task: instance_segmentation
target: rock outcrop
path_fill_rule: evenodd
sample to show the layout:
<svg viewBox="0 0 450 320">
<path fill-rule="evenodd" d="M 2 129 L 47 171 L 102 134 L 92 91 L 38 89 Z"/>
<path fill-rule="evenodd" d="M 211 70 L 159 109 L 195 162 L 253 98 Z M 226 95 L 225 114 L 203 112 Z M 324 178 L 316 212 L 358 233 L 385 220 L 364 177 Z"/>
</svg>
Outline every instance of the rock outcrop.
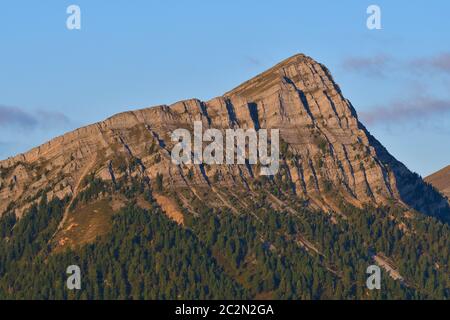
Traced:
<svg viewBox="0 0 450 320">
<path fill-rule="evenodd" d="M 101 122 L 84 127 L 56 138 L 28 152 L 0 162 L 0 214 L 8 210 L 15 210 L 18 216 L 44 192 L 50 198 L 76 195 L 80 181 L 88 174 L 92 173 L 105 180 L 114 180 L 124 174 L 123 162 L 135 161 L 134 171 L 127 174 L 144 176 L 153 182 L 160 174 L 164 186 L 173 190 L 198 186 L 216 190 L 220 187 L 240 186 L 244 190 L 251 190 L 252 181 L 257 178 L 251 165 L 196 166 L 192 165 L 177 166 L 171 163 L 170 152 L 173 145 L 169 135 L 175 128 L 192 128 L 194 120 L 202 121 L 204 128 L 215 128 L 223 130 L 230 128 L 280 128 L 280 137 L 284 153 L 282 163 L 286 177 L 299 199 L 307 199 L 312 206 L 331 211 L 338 211 L 338 202 L 347 202 L 359 207 L 367 203 L 377 206 L 394 203 L 435 216 L 448 217 L 450 211 L 447 201 L 388 153 L 385 149 L 365 128 L 358 120 L 355 109 L 343 95 L 327 68 L 307 56 L 300 54 L 292 57 L 219 97 L 206 102 L 194 99 L 118 114 Z"/>
</svg>

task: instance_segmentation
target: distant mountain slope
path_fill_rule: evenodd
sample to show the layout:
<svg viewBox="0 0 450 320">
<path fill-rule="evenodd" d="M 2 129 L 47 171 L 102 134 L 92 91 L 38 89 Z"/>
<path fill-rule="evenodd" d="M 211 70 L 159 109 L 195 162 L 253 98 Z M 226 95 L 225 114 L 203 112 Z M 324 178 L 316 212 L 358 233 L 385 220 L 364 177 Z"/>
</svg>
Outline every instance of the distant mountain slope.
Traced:
<svg viewBox="0 0 450 320">
<path fill-rule="evenodd" d="M 431 184 L 449 199 L 450 199 L 450 165 L 446 167 L 423 179 L 427 182 Z"/>
</svg>

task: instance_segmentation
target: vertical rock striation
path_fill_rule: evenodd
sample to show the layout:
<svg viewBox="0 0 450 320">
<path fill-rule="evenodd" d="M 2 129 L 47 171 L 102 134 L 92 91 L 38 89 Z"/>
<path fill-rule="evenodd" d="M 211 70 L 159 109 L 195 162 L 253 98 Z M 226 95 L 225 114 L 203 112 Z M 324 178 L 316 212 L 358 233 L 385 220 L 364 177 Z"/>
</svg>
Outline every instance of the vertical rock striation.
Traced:
<svg viewBox="0 0 450 320">
<path fill-rule="evenodd" d="M 279 128 L 283 153 L 282 165 L 298 199 L 308 199 L 312 205 L 326 210 L 337 211 L 339 202 L 347 202 L 360 207 L 367 203 L 378 206 L 394 202 L 430 215 L 448 218 L 450 210 L 447 201 L 391 155 L 366 129 L 358 120 L 356 112 L 350 102 L 345 98 L 326 67 L 304 55 L 298 54 L 286 60 L 221 96 L 205 102 L 195 99 L 118 114 L 101 122 L 81 128 L 54 139 L 28 152 L 0 162 L 0 214 L 8 210 L 16 210 L 17 216 L 44 192 L 50 197 L 72 195 L 77 192 L 76 187 L 86 174 L 92 173 L 106 180 L 114 180 L 120 176 L 120 162 L 130 158 L 137 159 L 139 164 L 131 174 L 144 176 L 152 181 L 161 173 L 165 185 L 173 189 L 196 185 L 216 190 L 220 187 L 239 186 L 250 190 L 252 182 L 257 176 L 251 166 L 244 165 L 196 166 L 176 166 L 171 163 L 170 152 L 173 145 L 169 135 L 175 128 L 192 128 L 194 120 L 202 121 L 204 128 L 217 128 L 223 130 L 230 128 Z M 194 173 L 192 179 L 186 179 L 189 169 Z M 221 179 L 215 182 L 213 178 L 219 171 Z"/>
</svg>

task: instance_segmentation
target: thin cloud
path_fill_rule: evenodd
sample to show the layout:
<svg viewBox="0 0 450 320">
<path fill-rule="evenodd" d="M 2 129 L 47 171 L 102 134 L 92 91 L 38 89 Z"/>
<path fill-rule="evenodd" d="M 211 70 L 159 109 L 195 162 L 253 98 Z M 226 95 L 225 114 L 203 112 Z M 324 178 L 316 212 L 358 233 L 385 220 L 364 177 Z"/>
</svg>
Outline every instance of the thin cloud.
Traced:
<svg viewBox="0 0 450 320">
<path fill-rule="evenodd" d="M 358 113 L 363 122 L 369 124 L 388 123 L 397 123 L 401 121 L 418 120 L 422 120 L 430 117 L 443 115 L 450 112 L 450 99 L 442 99 L 425 96 L 418 97 L 414 97 L 408 100 L 404 100 L 394 101 L 384 106 L 377 106 L 368 111 Z"/>
<path fill-rule="evenodd" d="M 18 126 L 24 128 L 31 128 L 37 126 L 37 121 L 35 117 L 26 112 L 20 108 L 16 107 L 4 106 L 0 105 L 0 125 L 5 126 Z"/>
<path fill-rule="evenodd" d="M 245 56 L 245 62 L 247 65 L 254 66 L 261 66 L 262 64 L 260 60 L 254 57 L 250 56 Z"/>
<path fill-rule="evenodd" d="M 29 111 L 19 107 L 11 106 L 0 105 L 0 127 L 14 127 L 28 130 L 38 128 L 45 128 L 49 126 L 58 126 L 58 127 L 71 125 L 70 119 L 62 113 L 53 111 L 43 110 L 39 110 Z"/>
<path fill-rule="evenodd" d="M 431 57 L 425 58 L 420 58 L 412 60 L 410 64 L 416 71 L 425 72 L 436 72 L 436 71 L 450 74 L 450 55 L 449 51 L 444 53 L 441 53 Z"/>
<path fill-rule="evenodd" d="M 365 57 L 348 57 L 343 60 L 341 64 L 345 71 L 357 73 L 369 76 L 385 76 L 390 70 L 398 71 L 404 74 L 425 73 L 437 73 L 450 74 L 450 52 L 444 52 L 426 57 L 422 57 L 401 61 L 400 59 L 396 59 L 386 54 L 381 54 Z"/>
<path fill-rule="evenodd" d="M 372 57 L 349 57 L 345 59 L 342 63 L 342 67 L 347 71 L 359 73 L 370 76 L 384 76 L 391 64 L 392 58 L 384 54 L 380 54 Z"/>
</svg>

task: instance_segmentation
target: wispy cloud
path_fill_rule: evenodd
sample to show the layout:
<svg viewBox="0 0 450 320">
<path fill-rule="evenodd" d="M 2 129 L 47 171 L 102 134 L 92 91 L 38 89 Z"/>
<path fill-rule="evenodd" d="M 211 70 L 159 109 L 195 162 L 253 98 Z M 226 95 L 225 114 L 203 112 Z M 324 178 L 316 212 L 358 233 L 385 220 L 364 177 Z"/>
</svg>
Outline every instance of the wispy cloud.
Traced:
<svg viewBox="0 0 450 320">
<path fill-rule="evenodd" d="M 393 58 L 385 54 L 379 54 L 372 57 L 349 57 L 345 59 L 342 63 L 343 70 L 359 73 L 370 76 L 382 76 L 384 77 L 388 69 L 391 65 Z"/>
<path fill-rule="evenodd" d="M 258 58 L 251 56 L 245 56 L 244 58 L 246 66 L 247 65 L 249 65 L 253 67 L 255 66 L 259 66 L 258 67 L 262 65 L 262 63 Z"/>
<path fill-rule="evenodd" d="M 28 150 L 39 143 L 47 140 L 72 128 L 77 125 L 69 118 L 64 114 L 60 112 L 42 109 L 32 110 L 15 106 L 0 105 L 0 136 L 2 140 L 0 140 L 0 159 L 4 159 L 15 154 Z"/>
<path fill-rule="evenodd" d="M 422 72 L 441 72 L 450 74 L 450 52 L 446 52 L 442 53 L 430 57 L 424 58 L 413 59 L 410 63 L 414 70 Z"/>
<path fill-rule="evenodd" d="M 14 106 L 10 106 L 0 105 L 0 127 L 13 127 L 20 128 L 28 130 L 38 128 L 44 128 L 50 126 L 59 126 L 57 127 L 67 126 L 71 124 L 70 120 L 67 116 L 62 113 L 53 111 L 43 110 L 37 110 L 29 111 L 19 107 Z"/>
<path fill-rule="evenodd" d="M 37 126 L 37 120 L 31 115 L 20 108 L 16 107 L 4 106 L 0 105 L 0 125 L 5 126 L 18 126 L 24 128 L 28 128 Z"/>
<path fill-rule="evenodd" d="M 428 96 L 412 96 L 410 99 L 393 101 L 383 106 L 376 106 L 367 111 L 359 112 L 359 115 L 363 122 L 370 124 L 387 123 L 385 124 L 393 123 L 397 123 L 401 121 L 420 120 L 435 116 L 441 116 L 450 112 L 450 99 L 441 99 Z"/>
<path fill-rule="evenodd" d="M 341 64 L 342 68 L 346 71 L 361 74 L 368 76 L 385 76 L 390 71 L 398 71 L 404 74 L 422 73 L 439 74 L 450 74 L 450 52 L 442 52 L 426 57 L 419 57 L 407 60 L 403 60 L 395 58 L 387 54 L 382 53 L 371 56 L 354 56 L 344 58 Z"/>
</svg>

